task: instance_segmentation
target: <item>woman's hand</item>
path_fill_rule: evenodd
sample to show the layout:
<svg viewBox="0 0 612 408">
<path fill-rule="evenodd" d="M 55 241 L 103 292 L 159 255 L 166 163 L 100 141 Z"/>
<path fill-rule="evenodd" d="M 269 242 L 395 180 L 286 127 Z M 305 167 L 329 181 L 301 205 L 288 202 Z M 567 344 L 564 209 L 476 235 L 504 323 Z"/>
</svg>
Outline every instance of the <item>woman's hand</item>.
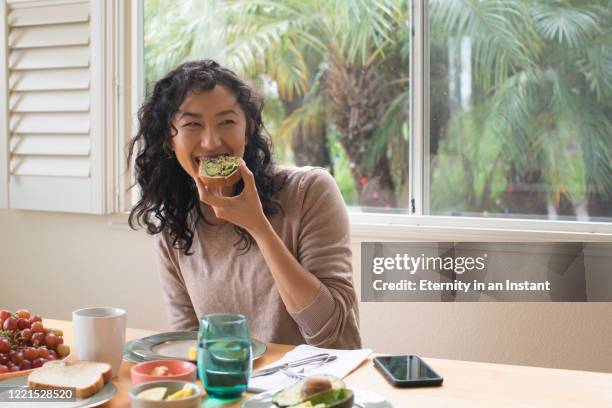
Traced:
<svg viewBox="0 0 612 408">
<path fill-rule="evenodd" d="M 224 197 L 221 193 L 220 189 L 210 188 L 205 185 L 199 178 L 195 178 L 200 200 L 211 207 L 216 217 L 227 221 L 246 229 L 252 236 L 266 226 L 268 222 L 264 214 L 257 190 L 253 174 L 248 168 L 243 159 L 239 167 L 244 184 L 244 188 L 239 195 L 232 197 Z"/>
</svg>

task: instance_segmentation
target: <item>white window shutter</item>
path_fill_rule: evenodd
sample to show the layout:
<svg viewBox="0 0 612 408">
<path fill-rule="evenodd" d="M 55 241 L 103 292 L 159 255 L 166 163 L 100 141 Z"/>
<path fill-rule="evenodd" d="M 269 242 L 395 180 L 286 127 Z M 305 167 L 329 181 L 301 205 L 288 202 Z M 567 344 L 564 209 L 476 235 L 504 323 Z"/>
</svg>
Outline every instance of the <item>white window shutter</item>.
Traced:
<svg viewBox="0 0 612 408">
<path fill-rule="evenodd" d="M 4 86 L 5 106 L 1 106 L 3 114 L 3 128 L 7 133 L 3 140 L 4 159 L 0 158 L 5 173 L 0 198 L 10 208 L 100 214 L 107 213 L 104 153 L 105 95 L 103 40 L 103 2 L 99 0 L 86 1 L 54 0 L 1 0 L 3 9 L 3 44 Z"/>
</svg>

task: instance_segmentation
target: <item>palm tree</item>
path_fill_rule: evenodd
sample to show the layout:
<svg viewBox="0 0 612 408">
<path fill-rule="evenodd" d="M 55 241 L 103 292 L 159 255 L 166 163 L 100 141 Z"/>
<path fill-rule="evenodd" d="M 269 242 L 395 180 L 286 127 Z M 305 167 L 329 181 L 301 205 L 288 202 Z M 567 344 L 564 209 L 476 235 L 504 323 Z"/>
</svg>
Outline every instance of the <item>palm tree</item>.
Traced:
<svg viewBox="0 0 612 408">
<path fill-rule="evenodd" d="M 555 213 L 571 215 L 588 201 L 609 199 L 612 185 L 612 2 L 607 0 L 595 1 L 459 0 L 453 1 L 431 0 L 433 46 L 432 72 L 442 72 L 431 80 L 435 83 L 448 81 L 448 74 L 434 66 L 449 64 L 449 39 L 469 39 L 472 55 L 470 62 L 474 70 L 471 105 L 447 113 L 449 120 L 445 126 L 437 128 L 445 140 L 439 145 L 437 168 L 438 173 L 433 175 L 435 193 L 433 206 L 441 209 L 449 207 L 450 199 L 459 197 L 457 208 L 470 211 L 505 211 L 526 214 L 546 214 L 549 210 L 547 203 L 553 203 Z M 450 173 L 462 181 L 459 188 L 451 186 L 445 176 Z"/>
<path fill-rule="evenodd" d="M 322 1 L 318 0 L 300 1 L 238 0 L 229 2 L 226 12 L 236 17 L 228 23 L 226 61 L 246 72 L 257 66 L 278 84 L 280 94 L 287 115 L 277 132 L 276 137 L 281 139 L 291 135 L 294 147 L 314 146 L 314 155 L 300 149 L 303 155 L 298 164 L 321 164 L 321 142 L 329 121 L 339 136 L 339 140 L 350 161 L 351 171 L 361 206 L 397 206 L 396 191 L 403 186 L 406 174 L 406 141 L 402 134 L 402 125 L 407 121 L 406 105 L 408 96 L 406 72 L 397 72 L 399 66 L 408 69 L 408 9 L 406 0 Z M 398 149 L 387 150 L 394 143 Z"/>
</svg>

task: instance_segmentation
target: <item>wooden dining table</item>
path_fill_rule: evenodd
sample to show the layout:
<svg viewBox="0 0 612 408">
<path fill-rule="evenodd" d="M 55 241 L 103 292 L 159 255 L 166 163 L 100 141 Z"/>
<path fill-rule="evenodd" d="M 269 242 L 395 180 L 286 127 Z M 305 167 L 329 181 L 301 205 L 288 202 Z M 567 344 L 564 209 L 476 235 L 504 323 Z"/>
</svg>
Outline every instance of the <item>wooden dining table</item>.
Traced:
<svg viewBox="0 0 612 408">
<path fill-rule="evenodd" d="M 612 373 L 593 372 L 473 362 L 431 358 L 423 359 L 445 379 L 441 387 L 409 388 L 394 388 L 376 371 L 371 359 L 372 355 L 344 379 L 348 388 L 368 390 L 384 396 L 396 408 L 442 408 L 517 407 L 592 408 L 612 408 Z M 132 386 L 130 374 L 131 363 L 123 362 L 118 377 L 112 380 L 118 390 L 114 398 L 101 406 L 105 408 L 130 408 L 128 391 Z M 254 369 L 258 369 L 280 358 L 295 346 L 268 343 L 266 354 L 254 362 Z M 63 330 L 65 343 L 70 345 L 74 352 L 72 323 L 68 321 L 44 319 L 45 327 L 57 328 Z M 217 407 L 229 408 L 240 407 L 243 400 L 250 398 L 252 394 L 245 394 L 242 401 L 223 403 L 217 400 L 203 400 L 202 407 L 210 408 Z M 126 329 L 126 340 L 130 340 L 145 337 L 157 332 L 137 329 Z"/>
</svg>

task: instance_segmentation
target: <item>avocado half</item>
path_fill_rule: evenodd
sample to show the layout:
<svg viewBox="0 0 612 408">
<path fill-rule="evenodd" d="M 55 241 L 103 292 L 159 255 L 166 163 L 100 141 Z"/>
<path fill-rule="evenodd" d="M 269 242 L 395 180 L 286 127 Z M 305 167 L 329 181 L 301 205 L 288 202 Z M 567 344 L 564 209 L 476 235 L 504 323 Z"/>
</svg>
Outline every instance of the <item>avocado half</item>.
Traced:
<svg viewBox="0 0 612 408">
<path fill-rule="evenodd" d="M 335 389 L 321 392 L 311 396 L 305 401 L 297 405 L 310 402 L 313 408 L 351 408 L 353 405 L 354 397 L 352 391 L 343 387 L 342 389 Z M 297 406 L 292 406 L 291 408 L 297 408 Z"/>
<path fill-rule="evenodd" d="M 279 407 L 299 407 L 308 406 L 307 402 L 310 402 L 310 406 L 318 408 L 348 408 L 352 407 L 353 399 L 353 392 L 346 388 L 342 380 L 333 376 L 325 375 L 323 376 L 314 376 L 301 380 L 290 386 L 276 393 L 272 398 L 272 402 Z"/>
<path fill-rule="evenodd" d="M 216 157 L 204 159 L 200 161 L 199 176 L 203 183 L 212 187 L 219 187 L 230 186 L 236 183 L 240 178 L 239 168 L 241 160 L 239 157 L 233 156 L 228 154 L 224 154 Z"/>
</svg>

